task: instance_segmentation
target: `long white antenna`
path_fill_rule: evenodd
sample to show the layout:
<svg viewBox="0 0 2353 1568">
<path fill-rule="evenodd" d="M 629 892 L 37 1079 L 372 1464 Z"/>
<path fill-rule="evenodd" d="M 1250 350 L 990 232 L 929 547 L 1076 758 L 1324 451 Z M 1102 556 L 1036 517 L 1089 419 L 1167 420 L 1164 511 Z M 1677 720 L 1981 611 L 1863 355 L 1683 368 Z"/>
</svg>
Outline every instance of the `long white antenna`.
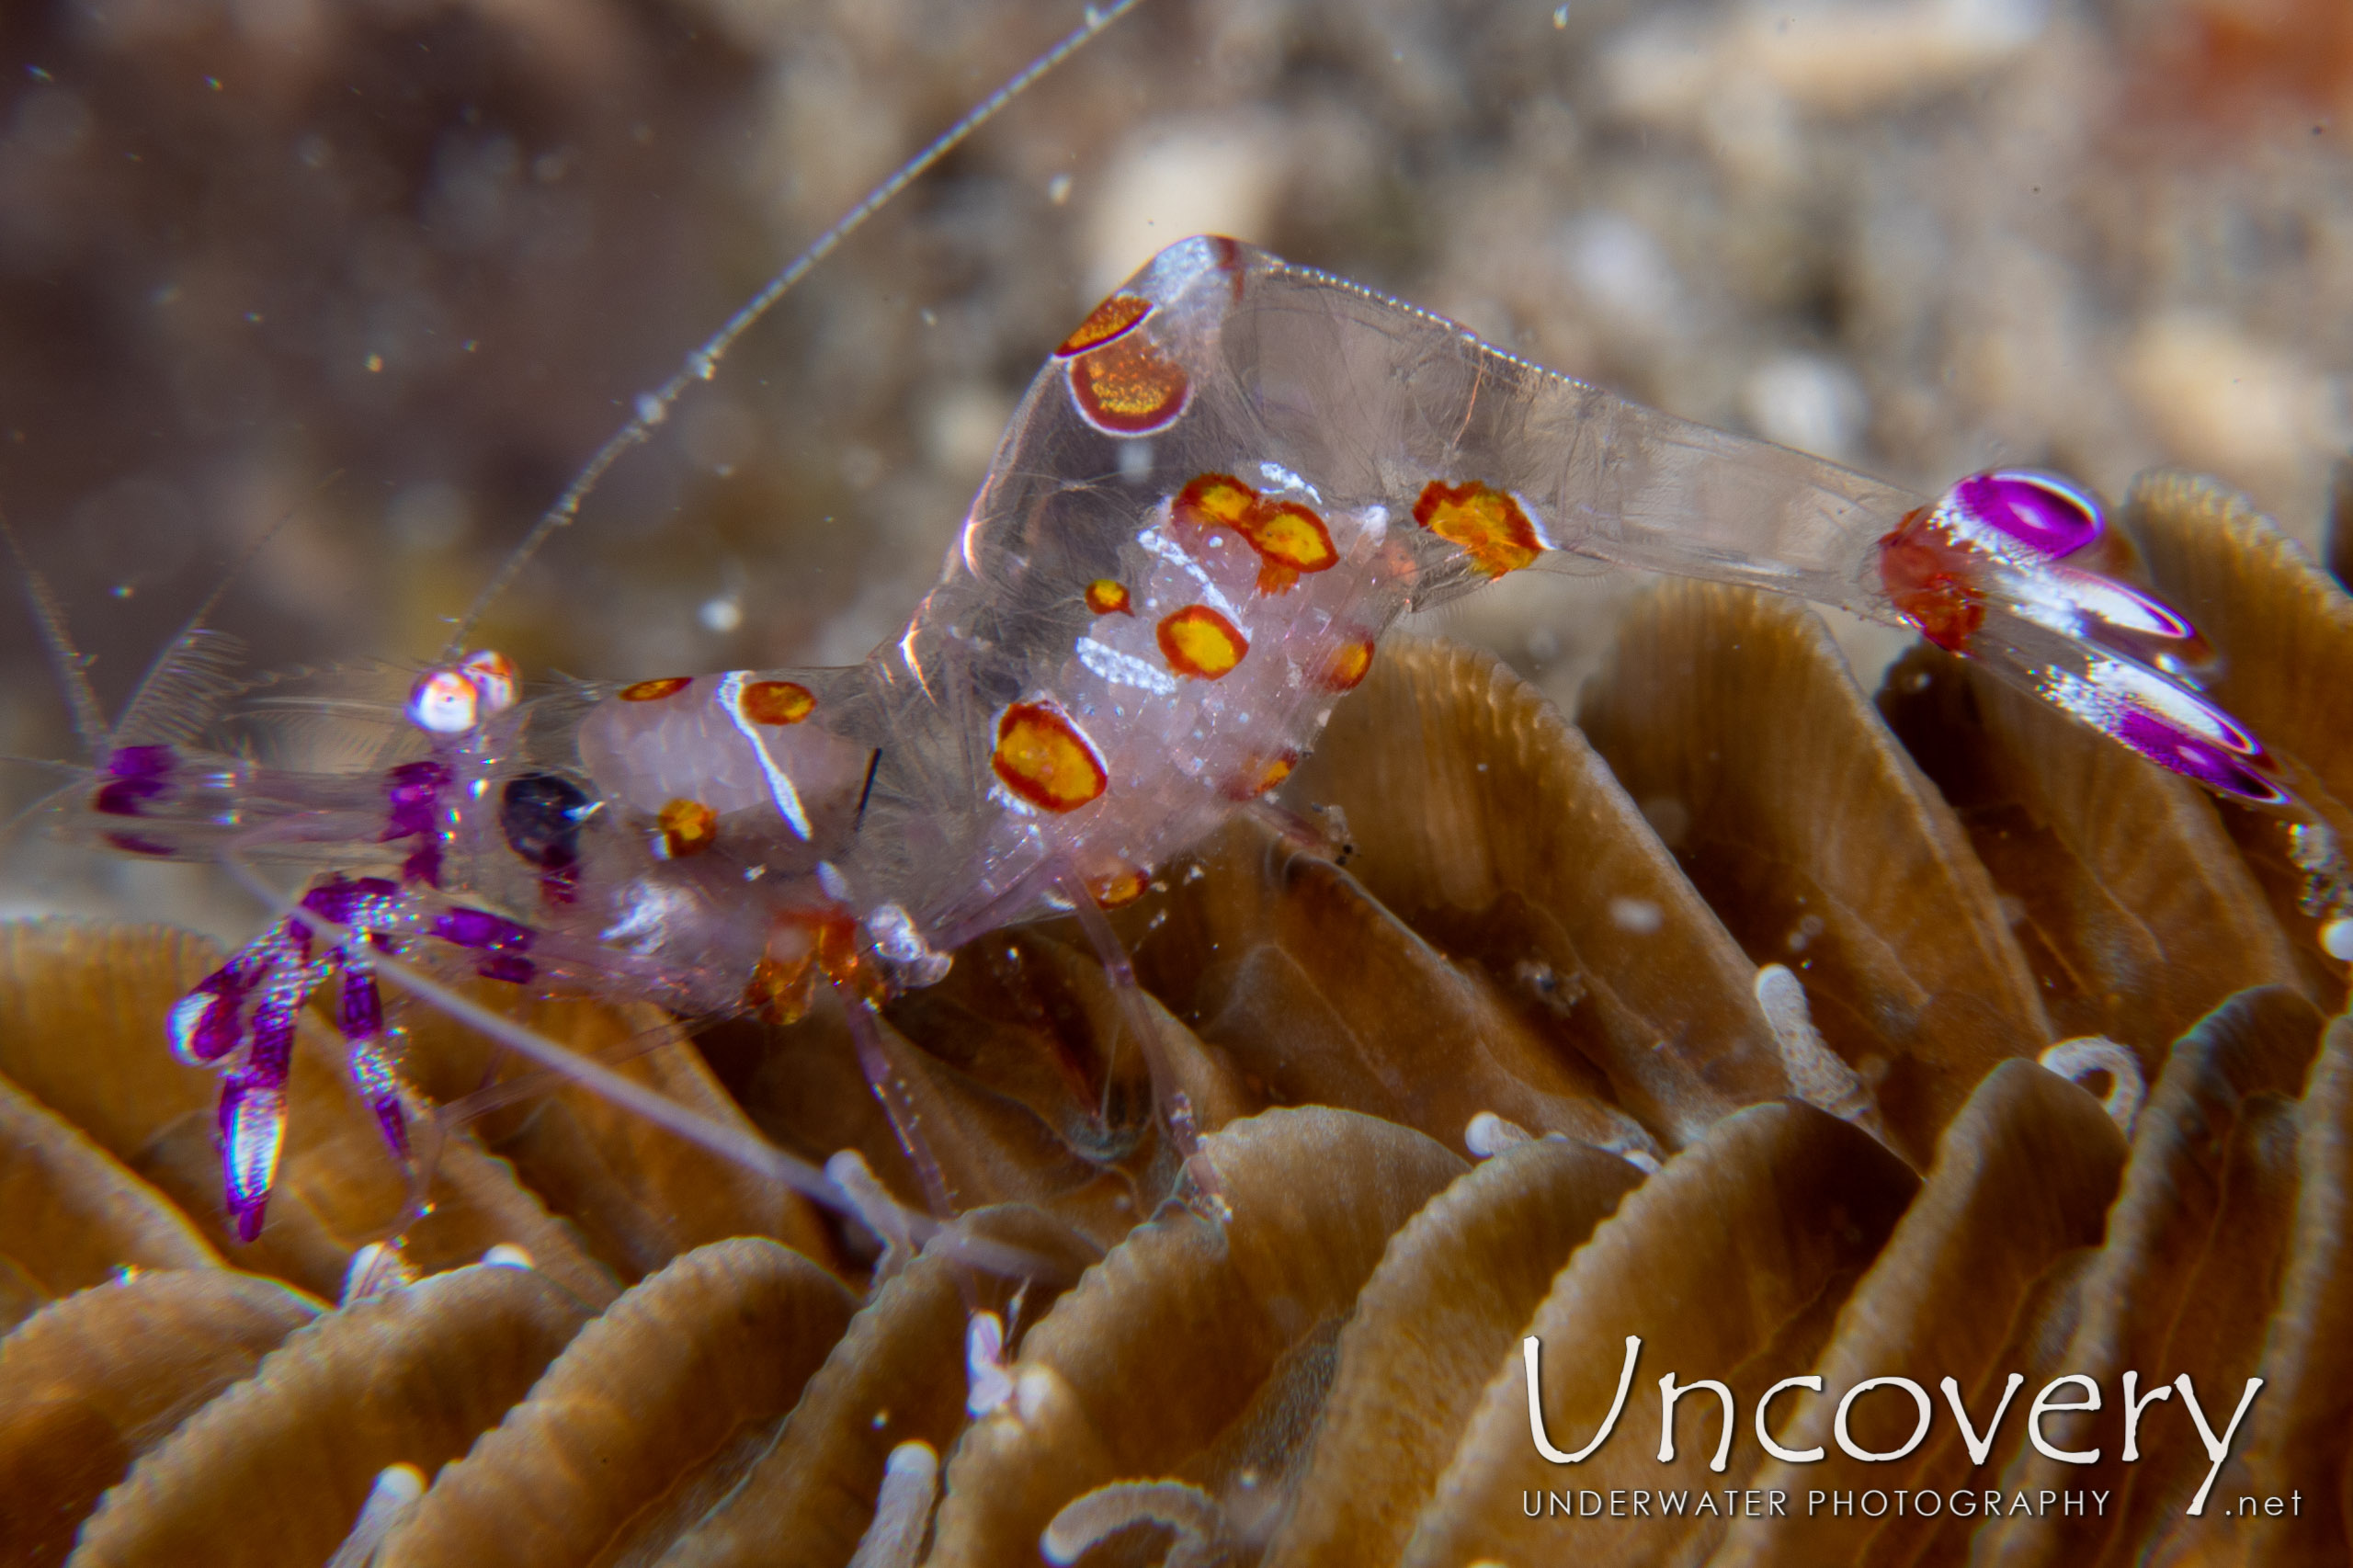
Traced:
<svg viewBox="0 0 2353 1568">
<path fill-rule="evenodd" d="M 987 97 L 876 187 L 794 258 L 687 358 L 681 368 L 655 391 L 639 394 L 632 417 L 602 445 L 481 592 L 453 631 L 439 658 L 445 664 L 460 656 L 479 620 L 509 586 L 551 535 L 574 521 L 585 498 L 624 452 L 644 441 L 692 384 L 709 380 L 739 337 L 764 317 L 806 274 L 893 198 L 995 116 L 1021 94 L 1142 1 L 1114 0 L 1107 6 L 1088 5 L 1081 25 Z"/>
</svg>

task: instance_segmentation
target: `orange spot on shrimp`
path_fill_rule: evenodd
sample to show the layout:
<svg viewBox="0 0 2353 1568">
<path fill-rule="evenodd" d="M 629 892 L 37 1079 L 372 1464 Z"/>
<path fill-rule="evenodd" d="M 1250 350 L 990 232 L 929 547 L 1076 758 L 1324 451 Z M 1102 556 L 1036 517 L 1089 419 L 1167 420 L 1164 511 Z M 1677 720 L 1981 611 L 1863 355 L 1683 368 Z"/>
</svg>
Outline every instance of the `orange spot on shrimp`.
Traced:
<svg viewBox="0 0 2353 1568">
<path fill-rule="evenodd" d="M 766 1021 L 786 1025 L 805 1015 L 819 975 L 867 1000 L 881 1000 L 881 977 L 865 959 L 856 918 L 838 905 L 790 909 L 775 918 L 762 959 L 756 964 L 745 998 Z"/>
<path fill-rule="evenodd" d="M 662 849 L 666 858 L 680 859 L 699 854 L 710 847 L 717 835 L 717 817 L 710 806 L 684 798 L 668 801 L 656 814 L 656 824 L 661 835 Z"/>
<path fill-rule="evenodd" d="M 1011 703 L 999 721 L 991 766 L 1006 786 L 1020 798 L 1043 810 L 1059 813 L 1076 810 L 1103 795 L 1108 786 L 1108 773 L 1092 742 L 1056 705 L 1042 701 Z"/>
<path fill-rule="evenodd" d="M 1416 523 L 1464 549 L 1480 571 L 1495 578 L 1530 564 L 1545 547 L 1517 499 L 1477 480 L 1455 486 L 1434 481 L 1426 486 L 1413 510 Z"/>
<path fill-rule="evenodd" d="M 1169 665 L 1179 675 L 1213 681 L 1221 678 L 1236 667 L 1248 652 L 1248 642 L 1228 619 L 1208 606 L 1193 605 L 1177 609 L 1161 619 L 1156 630 L 1157 642 Z"/>
<path fill-rule="evenodd" d="M 1881 578 L 1891 602 L 1930 642 L 1952 652 L 1961 653 L 1983 623 L 1986 613 L 1984 594 L 1974 580 L 1978 563 L 1972 552 L 1933 518 L 1933 508 L 1924 506 L 1908 513 L 1896 529 L 1879 540 Z"/>
<path fill-rule="evenodd" d="M 1073 398 L 1080 413 L 1093 426 L 1107 434 L 1123 437 L 1148 434 L 1167 427 L 1181 415 L 1189 398 L 1189 381 L 1182 368 L 1142 334 L 1131 334 L 1068 361 L 1067 374 Z"/>
<path fill-rule="evenodd" d="M 789 725 L 802 722 L 813 710 L 816 699 L 808 688 L 792 681 L 771 680 L 749 683 L 742 688 L 739 702 L 744 717 L 753 722 L 769 725 Z"/>
<path fill-rule="evenodd" d="M 1239 528 L 1244 537 L 1260 554 L 1263 562 L 1257 585 L 1261 593 L 1274 595 L 1289 591 L 1302 574 L 1319 573 L 1336 565 L 1339 558 L 1322 518 L 1305 505 L 1288 501 L 1270 503 L 1260 501 Z"/>
<path fill-rule="evenodd" d="M 1352 690 L 1365 679 L 1370 671 L 1375 649 L 1375 641 L 1369 637 L 1360 637 L 1344 642 L 1338 646 L 1325 662 L 1320 674 L 1320 683 L 1328 690 L 1342 692 Z"/>
<path fill-rule="evenodd" d="M 831 982 L 862 999 L 878 1005 L 885 999 L 886 987 L 877 968 L 866 960 L 858 922 L 848 913 L 836 907 L 825 910 L 816 918 L 815 949 L 818 966 Z"/>
<path fill-rule="evenodd" d="M 642 702 L 664 699 L 683 690 L 692 684 L 692 677 L 677 676 L 644 680 L 623 687 L 616 694 L 621 701 Z"/>
<path fill-rule="evenodd" d="M 1196 528 L 1229 528 L 1238 532 L 1259 504 L 1258 492 L 1237 479 L 1222 473 L 1203 473 L 1188 483 L 1173 502 L 1173 512 L 1177 521 Z"/>
<path fill-rule="evenodd" d="M 1097 349 L 1131 331 L 1153 309 L 1151 301 L 1133 294 L 1119 293 L 1105 299 L 1054 352 L 1056 358 L 1069 358 Z"/>
<path fill-rule="evenodd" d="M 1085 600 L 1091 611 L 1098 615 L 1118 614 L 1132 615 L 1131 597 L 1127 586 L 1113 579 L 1105 578 L 1090 581 L 1085 592 Z"/>
<path fill-rule="evenodd" d="M 1307 506 L 1292 501 L 1268 502 L 1255 489 L 1228 474 L 1208 473 L 1194 478 L 1178 494 L 1172 505 L 1172 515 L 1180 524 L 1197 529 L 1229 528 L 1258 552 L 1262 565 L 1257 585 L 1262 594 L 1276 595 L 1289 590 L 1302 574 L 1326 571 L 1338 562 L 1338 556 L 1324 520 Z"/>
<path fill-rule="evenodd" d="M 1279 787 L 1291 775 L 1300 760 L 1299 753 L 1286 750 L 1262 762 L 1255 763 L 1229 779 L 1223 790 L 1227 797 L 1237 801 L 1248 801 L 1258 798 Z"/>
<path fill-rule="evenodd" d="M 805 1016 L 813 1000 L 817 971 L 813 951 L 805 951 L 794 959 L 783 960 L 766 956 L 756 964 L 745 994 L 745 1004 L 763 1021 L 775 1026 L 793 1025 Z"/>
<path fill-rule="evenodd" d="M 1123 907 L 1141 899 L 1149 887 L 1149 875 L 1138 868 L 1123 863 L 1117 863 L 1109 869 L 1088 878 L 1086 886 L 1098 907 L 1107 910 Z"/>
</svg>

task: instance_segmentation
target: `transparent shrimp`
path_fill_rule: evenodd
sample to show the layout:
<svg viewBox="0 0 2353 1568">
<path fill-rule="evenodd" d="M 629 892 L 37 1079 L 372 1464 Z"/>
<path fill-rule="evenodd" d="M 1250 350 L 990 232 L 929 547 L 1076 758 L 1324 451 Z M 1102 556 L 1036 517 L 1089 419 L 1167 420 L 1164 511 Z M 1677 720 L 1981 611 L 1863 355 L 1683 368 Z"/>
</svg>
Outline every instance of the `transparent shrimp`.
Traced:
<svg viewBox="0 0 2353 1568">
<path fill-rule="evenodd" d="M 1969 476 L 1933 503 L 1809 456 L 1670 417 L 1505 354 L 1446 320 L 1230 240 L 1197 237 L 1167 248 L 1082 322 L 1033 379 L 935 586 L 898 634 L 854 667 L 726 671 L 525 692 L 505 658 L 479 651 L 426 670 L 397 701 L 278 684 L 158 737 L 122 733 L 87 791 L 82 824 L 133 856 L 305 859 L 329 868 L 276 923 L 189 994 L 173 1017 L 174 1049 L 222 1070 L 222 1135 L 230 1206 L 247 1236 L 258 1228 L 277 1154 L 293 1016 L 331 978 L 353 1069 L 398 1152 L 406 1135 L 376 983 L 400 951 L 429 952 L 498 979 L 655 1000 L 682 1013 L 796 1017 L 828 982 L 870 1046 L 872 1012 L 893 994 L 943 978 L 958 945 L 1006 926 L 1077 908 L 1086 917 L 1138 896 L 1154 871 L 1279 787 L 1404 611 L 1449 600 L 1507 573 L 1584 559 L 1783 591 L 1916 631 L 2166 767 L 2295 824 L 2309 867 L 2345 902 L 2334 846 L 2282 785 L 2260 743 L 2197 689 L 2206 646 L 2178 613 L 2101 571 L 2104 526 L 2096 500 L 2062 478 L 2014 470 Z M 324 756 L 287 749 L 278 718 L 324 705 L 377 726 L 371 744 Z"/>
</svg>

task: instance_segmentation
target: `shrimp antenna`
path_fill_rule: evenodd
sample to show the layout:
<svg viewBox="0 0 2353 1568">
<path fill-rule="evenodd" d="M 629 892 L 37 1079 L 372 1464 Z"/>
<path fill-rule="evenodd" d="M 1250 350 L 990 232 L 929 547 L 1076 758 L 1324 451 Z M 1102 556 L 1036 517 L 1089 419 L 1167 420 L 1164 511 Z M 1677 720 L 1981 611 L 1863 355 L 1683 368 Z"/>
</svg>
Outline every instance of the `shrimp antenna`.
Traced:
<svg viewBox="0 0 2353 1568">
<path fill-rule="evenodd" d="M 1113 0 L 1109 5 L 1087 5 L 1081 25 L 1031 62 L 902 165 L 801 252 L 694 351 L 664 384 L 637 397 L 632 416 L 600 447 L 486 585 L 454 628 L 438 659 L 445 664 L 459 657 L 481 619 L 507 589 L 551 534 L 574 522 L 582 505 L 608 471 L 629 449 L 645 441 L 682 395 L 696 382 L 708 381 L 738 339 L 760 320 L 814 267 L 876 213 L 1036 83 L 1133 8 L 1142 0 Z"/>
<path fill-rule="evenodd" d="M 64 689 L 77 734 L 94 762 L 102 763 L 109 748 L 110 730 L 86 672 L 89 660 L 75 648 L 67 631 L 63 611 L 48 581 L 32 564 L 12 526 L 0 516 L 0 535 L 20 571 L 41 638 Z"/>
</svg>

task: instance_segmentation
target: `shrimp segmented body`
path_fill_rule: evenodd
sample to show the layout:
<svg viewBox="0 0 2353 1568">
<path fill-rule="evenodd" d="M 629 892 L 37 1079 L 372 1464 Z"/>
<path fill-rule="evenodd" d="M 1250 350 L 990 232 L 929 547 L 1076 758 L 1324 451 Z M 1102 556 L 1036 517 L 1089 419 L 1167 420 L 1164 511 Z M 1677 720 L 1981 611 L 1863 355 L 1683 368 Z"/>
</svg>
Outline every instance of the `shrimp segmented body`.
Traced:
<svg viewBox="0 0 2353 1568">
<path fill-rule="evenodd" d="M 2105 573 L 2098 503 L 2065 480 L 2022 471 L 1973 475 L 1932 502 L 1806 455 L 1677 420 L 1509 356 L 1444 319 L 1224 238 L 1193 238 L 1167 248 L 1082 322 L 1034 378 L 934 587 L 900 634 L 855 667 L 725 672 L 524 694 L 506 660 L 483 653 L 424 672 L 368 767 L 289 767 L 236 745 L 231 710 L 206 740 L 118 744 L 91 791 L 85 820 L 119 850 L 152 856 L 311 856 L 332 868 L 290 913 L 193 992 L 175 1016 L 175 1047 L 225 1072 L 221 1129 L 230 1202 L 244 1234 L 257 1230 L 276 1156 L 291 1017 L 318 985 L 339 979 L 343 1034 L 395 1150 L 405 1136 L 372 972 L 380 958 L 419 945 L 500 978 L 654 998 L 681 1012 L 797 1014 L 824 981 L 858 1009 L 943 976 L 959 944 L 1013 922 L 1136 897 L 1154 872 L 1281 784 L 1404 611 L 1448 601 L 1507 573 L 1578 558 L 1784 591 L 1918 631 L 2217 792 L 2290 813 L 2297 809 L 2258 742 L 2197 689 L 2205 644 L 2174 610 Z"/>
</svg>

